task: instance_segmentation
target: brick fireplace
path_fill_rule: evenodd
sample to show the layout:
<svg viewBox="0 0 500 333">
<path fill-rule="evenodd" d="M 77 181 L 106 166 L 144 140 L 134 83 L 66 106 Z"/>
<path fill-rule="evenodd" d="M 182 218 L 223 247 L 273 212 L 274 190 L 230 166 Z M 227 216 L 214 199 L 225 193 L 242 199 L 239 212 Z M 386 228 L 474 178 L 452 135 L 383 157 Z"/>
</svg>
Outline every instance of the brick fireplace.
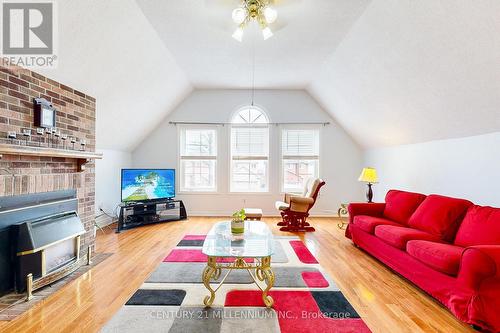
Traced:
<svg viewBox="0 0 500 333">
<path fill-rule="evenodd" d="M 17 141 L 13 142 L 7 139 L 7 133 L 13 131 L 19 133 L 24 129 L 30 129 L 35 133 L 33 103 L 33 98 L 43 98 L 52 103 L 56 110 L 57 121 L 56 126 L 62 134 L 86 140 L 86 151 L 95 151 L 95 99 L 70 87 L 28 70 L 19 68 L 6 67 L 0 64 L 0 143 L 17 145 Z M 85 254 L 89 246 L 94 245 L 94 225 L 95 175 L 94 160 L 89 160 L 85 167 L 84 171 L 80 171 L 78 159 L 70 158 L 43 156 L 25 156 L 21 154 L 11 155 L 2 152 L 0 162 L 0 197 L 25 194 L 39 193 L 72 189 L 76 190 L 78 201 L 78 214 L 85 228 L 85 234 L 81 236 L 81 255 Z M 33 140 L 40 140 L 44 144 L 47 139 L 41 135 L 39 139 L 34 135 Z M 0 243 L 8 236 L 4 233 L 0 238 Z"/>
</svg>

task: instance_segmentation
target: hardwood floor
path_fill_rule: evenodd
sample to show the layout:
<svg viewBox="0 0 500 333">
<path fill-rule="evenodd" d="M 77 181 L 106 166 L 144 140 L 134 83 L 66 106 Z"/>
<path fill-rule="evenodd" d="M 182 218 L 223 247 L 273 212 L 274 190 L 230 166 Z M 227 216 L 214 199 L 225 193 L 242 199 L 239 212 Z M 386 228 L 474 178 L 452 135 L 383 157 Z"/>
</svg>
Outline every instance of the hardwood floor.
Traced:
<svg viewBox="0 0 500 333">
<path fill-rule="evenodd" d="M 94 332 L 99 330 L 121 307 L 139 287 L 164 257 L 180 240 L 187 233 L 206 233 L 219 218 L 200 218 L 194 217 L 186 221 L 155 225 L 126 231 L 118 235 L 109 229 L 105 234 L 98 232 L 96 248 L 98 252 L 115 253 L 110 258 L 68 285 L 12 322 L 0 322 L 0 332 Z M 392 272 L 362 251 L 354 247 L 338 228 L 336 218 L 310 218 L 310 222 L 318 231 L 300 236 L 316 256 L 320 263 L 334 279 L 344 294 L 362 317 L 373 332 L 473 332 L 475 331 L 458 321 L 442 306 L 405 280 Z M 265 218 L 275 234 L 290 234 L 280 232 L 276 226 L 277 218 Z"/>
</svg>

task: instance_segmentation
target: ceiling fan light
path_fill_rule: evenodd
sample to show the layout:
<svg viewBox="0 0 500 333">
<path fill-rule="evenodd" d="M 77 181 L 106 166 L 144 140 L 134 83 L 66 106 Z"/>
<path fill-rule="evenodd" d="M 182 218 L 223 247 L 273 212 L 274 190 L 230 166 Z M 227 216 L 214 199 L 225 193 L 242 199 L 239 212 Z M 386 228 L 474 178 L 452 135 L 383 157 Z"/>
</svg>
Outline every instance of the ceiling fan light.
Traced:
<svg viewBox="0 0 500 333">
<path fill-rule="evenodd" d="M 242 27 L 238 27 L 234 32 L 232 36 L 234 39 L 240 42 L 242 42 L 244 32 Z"/>
<path fill-rule="evenodd" d="M 266 22 L 270 24 L 275 22 L 277 18 L 278 15 L 276 10 L 271 7 L 266 7 L 264 11 L 264 16 L 266 20 Z"/>
<path fill-rule="evenodd" d="M 264 40 L 266 40 L 272 37 L 273 36 L 273 32 L 272 31 L 269 27 L 265 27 L 262 31 L 263 36 Z"/>
<path fill-rule="evenodd" d="M 241 7 L 234 9 L 232 13 L 232 17 L 233 21 L 237 24 L 240 24 L 244 22 L 246 18 L 247 14 L 245 9 Z"/>
</svg>

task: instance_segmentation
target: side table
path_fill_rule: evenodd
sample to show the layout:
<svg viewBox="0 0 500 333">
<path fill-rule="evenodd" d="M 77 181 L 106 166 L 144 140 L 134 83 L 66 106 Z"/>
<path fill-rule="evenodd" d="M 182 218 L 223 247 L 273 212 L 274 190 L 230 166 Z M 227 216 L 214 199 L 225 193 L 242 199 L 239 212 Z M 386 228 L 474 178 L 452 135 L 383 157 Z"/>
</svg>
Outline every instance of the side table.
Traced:
<svg viewBox="0 0 500 333">
<path fill-rule="evenodd" d="M 349 223 L 348 208 L 348 204 L 342 203 L 339 208 L 337 212 L 340 221 L 337 225 L 339 229 L 344 230 L 345 230 L 347 226 Z"/>
</svg>

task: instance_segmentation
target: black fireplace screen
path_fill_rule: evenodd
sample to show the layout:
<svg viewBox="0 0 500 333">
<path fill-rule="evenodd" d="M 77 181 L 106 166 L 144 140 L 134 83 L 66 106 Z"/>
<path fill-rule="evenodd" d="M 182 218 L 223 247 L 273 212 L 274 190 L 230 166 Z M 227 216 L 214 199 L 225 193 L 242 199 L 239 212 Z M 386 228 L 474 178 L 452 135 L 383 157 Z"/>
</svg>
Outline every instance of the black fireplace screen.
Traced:
<svg viewBox="0 0 500 333">
<path fill-rule="evenodd" d="M 17 238 L 17 254 L 38 250 L 68 239 L 85 233 L 85 230 L 79 218 L 75 212 L 70 212 L 42 218 L 38 220 L 30 221 L 25 222 L 17 226 L 17 235 L 14 237 Z"/>
<path fill-rule="evenodd" d="M 47 249 L 44 260 L 47 275 L 51 270 L 55 270 L 66 261 L 73 260 L 74 252 L 69 250 L 77 249 L 79 238 L 71 240 L 72 236 L 83 233 L 84 228 L 76 213 L 78 209 L 78 201 L 75 190 L 64 190 L 60 191 L 14 196 L 0 197 L 0 296 L 13 290 L 16 286 L 16 281 L 24 280 L 27 276 L 18 276 L 19 268 L 15 265 L 19 263 L 18 252 L 25 252 L 34 253 L 29 256 L 37 269 L 41 269 L 41 251 L 35 252 L 40 249 Z M 59 247 L 48 251 L 48 248 L 57 245 Z M 46 260 L 57 257 L 50 263 Z M 66 253 L 61 255 L 61 251 Z M 34 276 L 38 275 L 34 272 Z"/>
</svg>

